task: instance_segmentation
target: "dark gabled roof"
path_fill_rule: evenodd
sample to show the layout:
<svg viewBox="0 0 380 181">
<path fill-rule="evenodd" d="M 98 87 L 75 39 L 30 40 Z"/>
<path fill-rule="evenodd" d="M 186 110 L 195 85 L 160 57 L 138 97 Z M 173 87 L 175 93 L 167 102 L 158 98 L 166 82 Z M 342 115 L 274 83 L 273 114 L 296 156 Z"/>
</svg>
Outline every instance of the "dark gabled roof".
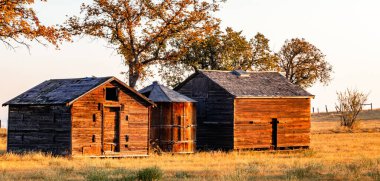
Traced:
<svg viewBox="0 0 380 181">
<path fill-rule="evenodd" d="M 186 96 L 181 94 L 162 85 L 158 84 L 159 83 L 155 81 L 155 82 L 139 91 L 140 93 L 145 95 L 151 100 L 154 102 L 196 102 L 196 101 Z"/>
<path fill-rule="evenodd" d="M 10 105 L 38 105 L 61 104 L 70 104 L 85 94 L 101 85 L 112 81 L 116 81 L 123 86 L 128 89 L 135 93 L 144 100 L 150 104 L 155 104 L 147 98 L 125 84 L 121 81 L 114 77 L 89 77 L 87 78 L 63 79 L 53 79 L 45 81 L 18 96 L 3 104 L 3 106 Z"/>
<path fill-rule="evenodd" d="M 236 97 L 313 97 L 313 95 L 306 91 L 302 88 L 297 85 L 290 83 L 284 76 L 277 72 L 246 72 L 244 73 L 240 71 L 214 71 L 200 70 L 193 75 L 188 78 L 189 79 L 199 74 L 202 74 L 220 86 L 232 95 Z M 184 80 L 186 81 L 181 84 L 174 89 L 177 90 L 182 86 L 189 80 Z"/>
</svg>

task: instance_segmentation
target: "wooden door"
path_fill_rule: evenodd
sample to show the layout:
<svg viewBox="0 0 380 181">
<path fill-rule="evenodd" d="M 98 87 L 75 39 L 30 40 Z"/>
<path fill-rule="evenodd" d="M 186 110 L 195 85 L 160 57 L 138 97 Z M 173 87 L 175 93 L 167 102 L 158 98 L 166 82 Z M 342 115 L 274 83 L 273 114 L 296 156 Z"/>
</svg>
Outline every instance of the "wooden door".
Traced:
<svg viewBox="0 0 380 181">
<path fill-rule="evenodd" d="M 118 107 L 105 107 L 104 110 L 104 118 L 102 124 L 102 142 L 103 154 L 118 152 L 120 151 L 120 143 L 119 139 L 120 135 L 120 127 L 119 120 L 120 122 L 119 116 L 120 108 Z"/>
<path fill-rule="evenodd" d="M 271 121 L 272 127 L 272 143 L 271 147 L 273 147 L 273 149 L 277 149 L 278 141 L 278 123 L 279 123 L 277 119 L 278 118 L 272 118 L 272 123 Z"/>
</svg>

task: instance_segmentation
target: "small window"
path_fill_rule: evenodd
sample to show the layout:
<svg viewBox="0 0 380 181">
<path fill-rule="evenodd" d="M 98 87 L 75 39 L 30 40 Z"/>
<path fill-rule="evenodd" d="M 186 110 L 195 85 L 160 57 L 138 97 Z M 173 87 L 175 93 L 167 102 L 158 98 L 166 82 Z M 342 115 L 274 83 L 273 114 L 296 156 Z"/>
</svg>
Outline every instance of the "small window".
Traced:
<svg viewBox="0 0 380 181">
<path fill-rule="evenodd" d="M 92 135 L 92 142 L 96 142 L 96 136 L 94 135 Z"/>
<path fill-rule="evenodd" d="M 118 99 L 118 93 L 117 88 L 106 88 L 106 100 L 115 101 L 119 100 Z"/>
<path fill-rule="evenodd" d="M 125 141 L 128 142 L 129 140 L 129 136 L 127 135 L 125 135 Z"/>
<path fill-rule="evenodd" d="M 93 114 L 92 118 L 94 123 L 95 121 L 96 123 L 96 114 Z"/>
<path fill-rule="evenodd" d="M 126 121 L 130 120 L 129 119 L 128 115 L 126 115 L 125 118 Z"/>
</svg>

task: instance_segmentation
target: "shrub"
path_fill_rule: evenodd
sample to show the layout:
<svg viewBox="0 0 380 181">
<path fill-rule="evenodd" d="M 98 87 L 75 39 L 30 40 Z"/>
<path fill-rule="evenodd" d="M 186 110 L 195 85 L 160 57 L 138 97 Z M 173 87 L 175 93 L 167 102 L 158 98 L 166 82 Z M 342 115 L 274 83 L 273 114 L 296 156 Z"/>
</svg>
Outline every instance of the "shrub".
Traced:
<svg viewBox="0 0 380 181">
<path fill-rule="evenodd" d="M 338 103 L 336 105 L 336 109 L 340 116 L 341 124 L 341 126 L 347 127 L 351 129 L 355 126 L 357 119 L 358 114 L 362 111 L 362 104 L 367 100 L 368 94 L 365 94 L 357 90 L 353 90 L 347 89 L 346 91 L 342 92 L 337 92 L 338 99 Z"/>
<path fill-rule="evenodd" d="M 149 181 L 160 180 L 161 179 L 163 175 L 163 171 L 160 168 L 156 167 L 149 167 L 151 168 L 146 168 L 138 171 L 137 174 L 138 181 L 139 180 L 145 181 Z"/>
</svg>

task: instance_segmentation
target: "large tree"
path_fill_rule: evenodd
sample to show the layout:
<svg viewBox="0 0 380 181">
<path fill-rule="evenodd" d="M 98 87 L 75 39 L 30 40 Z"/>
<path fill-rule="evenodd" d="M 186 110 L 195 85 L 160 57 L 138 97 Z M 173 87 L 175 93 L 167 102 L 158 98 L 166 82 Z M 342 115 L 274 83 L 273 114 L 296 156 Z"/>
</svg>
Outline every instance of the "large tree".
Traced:
<svg viewBox="0 0 380 181">
<path fill-rule="evenodd" d="M 248 66 L 251 69 L 258 71 L 270 71 L 279 70 L 279 65 L 278 67 L 279 60 L 278 56 L 270 50 L 269 43 L 269 39 L 266 38 L 263 34 L 259 33 L 257 33 L 250 41 L 250 42 L 252 49 L 252 53 Z"/>
<path fill-rule="evenodd" d="M 280 69 L 284 72 L 287 79 L 291 82 L 305 88 L 311 86 L 318 81 L 322 83 L 326 84 L 331 80 L 330 75 L 332 71 L 332 66 L 325 60 L 325 56 L 320 50 L 310 43 L 303 39 L 294 38 L 290 40 L 286 40 L 284 44 L 278 54 L 280 60 L 279 65 Z"/>
<path fill-rule="evenodd" d="M 94 0 L 94 4 L 81 6 L 81 11 L 83 18 L 76 16 L 70 18 L 67 23 L 69 31 L 75 35 L 83 34 L 98 38 L 104 39 L 115 48 L 120 55 L 124 58 L 125 63 L 128 67 L 128 73 L 129 85 L 134 87 L 139 79 L 144 78 L 147 72 L 147 66 L 154 64 L 161 64 L 170 61 L 174 61 L 187 50 L 185 48 L 189 44 L 196 42 L 207 33 L 213 30 L 218 22 L 211 13 L 218 10 L 218 0 L 159 0 L 155 1 L 145 0 Z"/>
<path fill-rule="evenodd" d="M 30 6 L 34 3 L 34 0 L 2 0 L 0 3 L 0 41 L 4 43 L 8 47 L 14 48 L 18 45 L 22 45 L 28 48 L 30 45 L 24 40 L 35 40 L 45 45 L 45 41 L 57 46 L 60 41 L 64 39 L 68 39 L 68 34 L 58 30 L 55 26 L 46 26 L 42 25 L 35 12 Z"/>
<path fill-rule="evenodd" d="M 222 69 L 227 70 L 242 69 L 246 70 L 249 69 L 247 61 L 249 61 L 249 57 L 251 56 L 251 47 L 245 36 L 242 35 L 242 31 L 235 31 L 231 28 L 227 28 L 225 33 L 222 37 L 222 45 L 221 60 L 222 58 L 221 65 Z"/>
<path fill-rule="evenodd" d="M 249 43 L 243 35 L 241 31 L 235 31 L 228 26 L 224 32 L 217 28 L 212 32 L 199 41 L 193 43 L 186 47 L 186 51 L 177 61 L 168 63 L 161 67 L 160 72 L 167 85 L 173 86 L 181 82 L 184 78 L 182 75 L 187 72 L 193 72 L 200 69 L 209 70 L 221 70 L 248 69 L 249 62 L 251 55 L 251 47 Z"/>
<path fill-rule="evenodd" d="M 178 64 L 182 66 L 187 66 L 195 71 L 199 69 L 223 69 L 221 66 L 221 53 L 223 52 L 222 39 L 222 32 L 217 28 L 211 32 L 202 39 L 200 41 L 194 42 L 190 44 L 186 47 L 186 52 L 175 62 L 170 63 Z M 180 41 L 177 46 L 181 46 Z"/>
</svg>

